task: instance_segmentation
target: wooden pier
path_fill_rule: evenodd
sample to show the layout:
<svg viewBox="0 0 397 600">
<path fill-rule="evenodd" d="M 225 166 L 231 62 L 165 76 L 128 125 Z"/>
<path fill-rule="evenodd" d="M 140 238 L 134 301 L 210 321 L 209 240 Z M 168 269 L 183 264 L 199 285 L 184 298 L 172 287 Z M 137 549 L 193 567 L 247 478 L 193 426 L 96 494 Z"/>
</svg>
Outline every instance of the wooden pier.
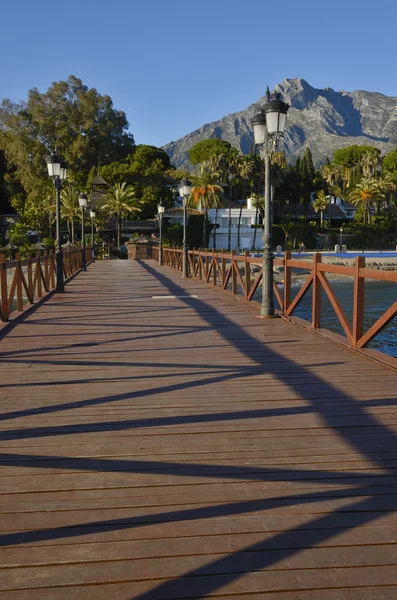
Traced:
<svg viewBox="0 0 397 600">
<path fill-rule="evenodd" d="M 162 600 L 198 598 L 288 600 L 395 600 L 397 596 L 397 370 L 336 344 L 281 319 L 259 320 L 256 306 L 233 298 L 197 279 L 181 279 L 180 273 L 153 261 L 120 261 L 98 261 L 68 283 L 65 294 L 54 295 L 5 332 L 0 343 L 0 536 L 0 600 Z"/>
</svg>

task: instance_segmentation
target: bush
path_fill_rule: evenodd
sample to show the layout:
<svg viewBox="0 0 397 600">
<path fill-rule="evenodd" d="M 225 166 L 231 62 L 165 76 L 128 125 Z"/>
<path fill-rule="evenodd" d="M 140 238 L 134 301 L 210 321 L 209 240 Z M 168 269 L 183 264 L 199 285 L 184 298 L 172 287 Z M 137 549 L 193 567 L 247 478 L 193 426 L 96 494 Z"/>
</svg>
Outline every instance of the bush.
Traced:
<svg viewBox="0 0 397 600">
<path fill-rule="evenodd" d="M 11 243 L 16 244 L 14 245 L 20 246 L 25 245 L 29 243 L 28 239 L 27 230 L 28 232 L 27 226 L 19 222 L 18 222 L 9 229 L 8 233 L 8 237 Z"/>
<path fill-rule="evenodd" d="M 163 240 L 165 244 L 174 245 L 181 245 L 183 238 L 183 227 L 178 223 L 168 226 L 163 236 Z"/>
<path fill-rule="evenodd" d="M 56 244 L 56 240 L 54 238 L 50 237 L 46 237 L 42 239 L 42 243 L 45 248 L 48 249 L 54 249 Z"/>
</svg>

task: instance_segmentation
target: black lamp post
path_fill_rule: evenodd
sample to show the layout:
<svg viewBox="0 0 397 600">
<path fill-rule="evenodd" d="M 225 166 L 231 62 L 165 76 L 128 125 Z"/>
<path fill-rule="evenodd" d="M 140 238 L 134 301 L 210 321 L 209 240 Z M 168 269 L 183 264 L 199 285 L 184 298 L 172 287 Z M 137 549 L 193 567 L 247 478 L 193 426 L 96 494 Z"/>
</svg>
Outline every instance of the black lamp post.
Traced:
<svg viewBox="0 0 397 600">
<path fill-rule="evenodd" d="M 189 277 L 188 260 L 187 232 L 187 200 L 191 192 L 191 182 L 186 179 L 182 179 L 179 185 L 179 193 L 182 198 L 183 204 L 183 260 L 182 277 L 185 278 Z"/>
<path fill-rule="evenodd" d="M 85 271 L 87 270 L 86 265 L 86 255 L 85 232 L 85 208 L 87 205 L 87 196 L 83 193 L 82 192 L 79 196 L 79 204 L 81 208 L 82 216 L 82 270 Z"/>
<path fill-rule="evenodd" d="M 165 208 L 163 204 L 161 199 L 158 205 L 158 209 L 159 229 L 159 259 L 158 263 L 161 267 L 163 263 L 162 254 L 162 221 L 163 215 Z"/>
<path fill-rule="evenodd" d="M 67 173 L 67 165 L 57 154 L 53 153 L 46 157 L 47 167 L 49 176 L 52 178 L 56 192 L 56 273 L 56 292 L 64 292 L 64 278 L 63 257 L 61 233 L 61 203 L 60 199 L 62 186 L 62 182 L 66 179 Z"/>
<path fill-rule="evenodd" d="M 255 145 L 259 146 L 265 165 L 265 207 L 263 240 L 264 244 L 262 267 L 262 294 L 261 317 L 274 317 L 275 313 L 273 297 L 273 264 L 274 258 L 272 250 L 272 230 L 271 207 L 271 188 L 270 155 L 277 147 L 280 137 L 283 136 L 289 105 L 281 100 L 281 94 L 277 93 L 273 99 L 270 98 L 270 92 L 268 87 L 266 103 L 252 120 L 252 124 L 254 132 Z"/>
<path fill-rule="evenodd" d="M 96 214 L 94 209 L 91 209 L 90 211 L 91 223 L 91 233 L 92 253 L 92 262 L 95 262 L 95 258 L 94 241 L 94 222 Z"/>
</svg>

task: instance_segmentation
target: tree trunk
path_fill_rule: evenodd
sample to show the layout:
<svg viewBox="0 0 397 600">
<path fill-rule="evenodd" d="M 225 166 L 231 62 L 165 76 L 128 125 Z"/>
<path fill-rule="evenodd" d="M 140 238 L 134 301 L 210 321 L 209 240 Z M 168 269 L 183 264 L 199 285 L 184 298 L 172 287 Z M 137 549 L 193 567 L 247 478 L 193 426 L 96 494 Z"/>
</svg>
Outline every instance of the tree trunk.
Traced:
<svg viewBox="0 0 397 600">
<path fill-rule="evenodd" d="M 116 232 L 117 238 L 117 244 L 118 248 L 120 248 L 121 242 L 121 219 L 119 218 L 117 218 L 116 226 L 117 230 L 117 234 Z"/>
<path fill-rule="evenodd" d="M 218 215 L 218 207 L 216 207 L 215 214 L 214 230 L 213 247 L 215 250 L 216 248 L 216 230 Z"/>
<path fill-rule="evenodd" d="M 72 216 L 71 222 L 71 226 L 72 240 L 72 244 L 74 244 L 75 237 L 74 234 L 74 220 Z"/>
<path fill-rule="evenodd" d="M 323 227 L 323 212 L 325 211 L 321 210 L 320 215 L 320 220 L 321 218 L 320 225 L 322 229 Z"/>
<path fill-rule="evenodd" d="M 206 208 L 204 212 L 203 232 L 203 248 L 207 248 L 208 246 L 208 233 L 207 235 L 208 227 L 208 209 Z"/>
</svg>

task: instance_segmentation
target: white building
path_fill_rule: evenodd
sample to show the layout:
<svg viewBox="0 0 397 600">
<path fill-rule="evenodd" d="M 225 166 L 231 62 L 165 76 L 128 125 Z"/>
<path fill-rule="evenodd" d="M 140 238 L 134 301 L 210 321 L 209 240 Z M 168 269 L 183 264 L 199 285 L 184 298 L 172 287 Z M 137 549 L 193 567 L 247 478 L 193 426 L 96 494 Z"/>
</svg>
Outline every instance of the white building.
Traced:
<svg viewBox="0 0 397 600">
<path fill-rule="evenodd" d="M 232 203 L 231 214 L 231 250 L 251 250 L 253 247 L 255 227 L 255 223 L 259 225 L 259 215 L 253 205 L 253 198 L 247 198 L 247 206 L 242 209 L 240 232 L 240 243 L 238 247 L 238 225 L 240 214 L 240 206 L 236 203 Z M 215 243 L 216 250 L 228 250 L 229 218 L 229 207 L 216 209 L 208 209 L 208 217 L 211 223 L 215 223 L 219 224 L 219 228 L 211 230 L 209 240 L 209 248 L 214 248 L 214 236 L 216 236 Z M 256 229 L 255 249 L 260 250 L 263 246 L 262 236 L 264 231 L 260 228 Z"/>
</svg>

